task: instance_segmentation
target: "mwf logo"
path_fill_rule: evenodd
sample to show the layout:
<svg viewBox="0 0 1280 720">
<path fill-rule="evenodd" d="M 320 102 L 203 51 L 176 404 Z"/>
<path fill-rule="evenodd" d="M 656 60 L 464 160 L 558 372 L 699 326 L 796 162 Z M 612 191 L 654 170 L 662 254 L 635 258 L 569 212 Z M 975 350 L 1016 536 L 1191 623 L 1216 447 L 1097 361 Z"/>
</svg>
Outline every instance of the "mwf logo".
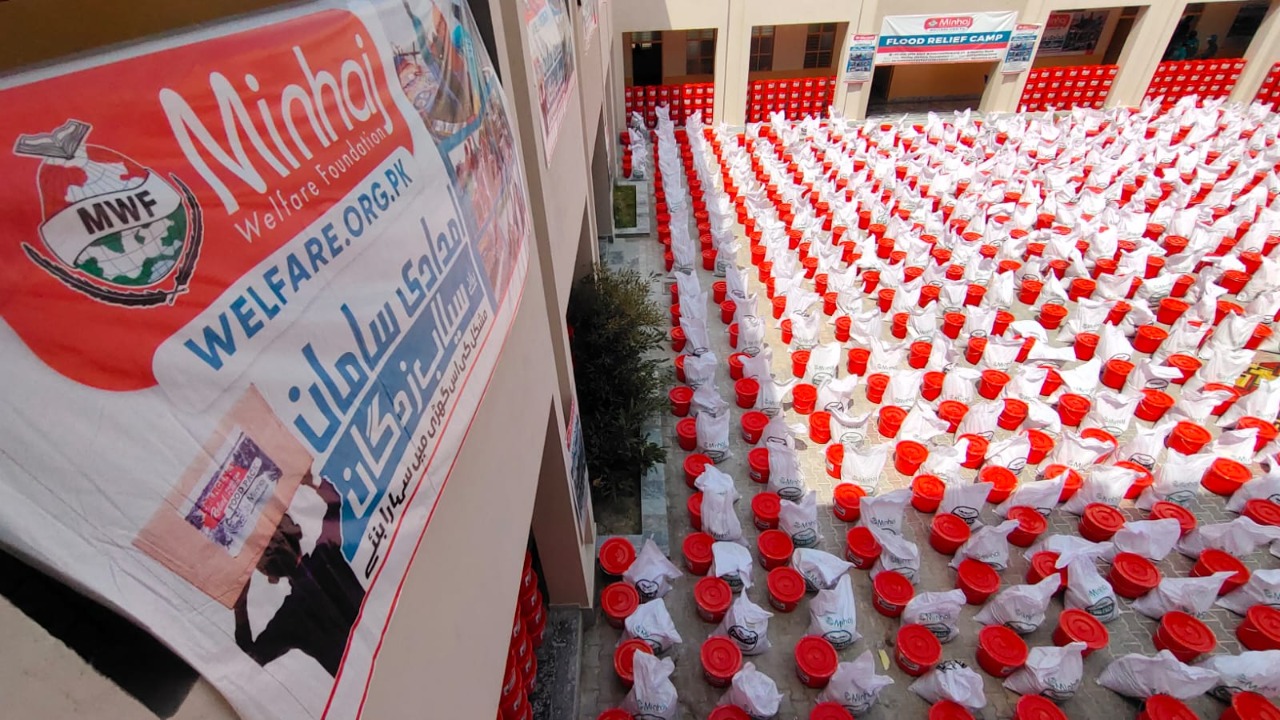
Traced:
<svg viewBox="0 0 1280 720">
<path fill-rule="evenodd" d="M 21 135 L 15 144 L 14 154 L 41 160 L 36 175 L 42 208 L 39 245 L 23 243 L 23 250 L 33 263 L 71 288 L 98 301 L 127 307 L 145 307 L 170 303 L 187 288 L 198 256 L 204 230 L 200 210 L 190 190 L 174 175 L 167 180 L 116 151 L 85 143 L 92 126 L 74 119 L 49 132 Z"/>
<path fill-rule="evenodd" d="M 945 16 L 941 17 L 931 17 L 927 19 L 924 24 L 924 29 L 929 30 L 951 30 L 968 29 L 972 27 L 973 23 L 973 18 L 968 16 Z"/>
</svg>

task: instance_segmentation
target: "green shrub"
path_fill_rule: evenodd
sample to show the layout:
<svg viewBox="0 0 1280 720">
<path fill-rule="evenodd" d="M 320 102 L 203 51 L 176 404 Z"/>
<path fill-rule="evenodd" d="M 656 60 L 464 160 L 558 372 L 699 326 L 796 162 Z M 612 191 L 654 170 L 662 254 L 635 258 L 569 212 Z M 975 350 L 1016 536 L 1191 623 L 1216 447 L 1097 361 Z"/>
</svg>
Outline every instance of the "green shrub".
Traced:
<svg viewBox="0 0 1280 720">
<path fill-rule="evenodd" d="M 664 343 L 666 315 L 648 295 L 651 280 L 634 271 L 601 267 L 592 275 L 580 280 L 571 296 L 567 312 L 576 387 L 588 465 L 591 474 L 593 495 L 606 500 L 635 492 L 640 474 L 665 457 L 662 447 L 647 440 L 643 428 L 647 420 L 661 410 L 665 402 L 664 361 L 650 353 Z"/>
</svg>

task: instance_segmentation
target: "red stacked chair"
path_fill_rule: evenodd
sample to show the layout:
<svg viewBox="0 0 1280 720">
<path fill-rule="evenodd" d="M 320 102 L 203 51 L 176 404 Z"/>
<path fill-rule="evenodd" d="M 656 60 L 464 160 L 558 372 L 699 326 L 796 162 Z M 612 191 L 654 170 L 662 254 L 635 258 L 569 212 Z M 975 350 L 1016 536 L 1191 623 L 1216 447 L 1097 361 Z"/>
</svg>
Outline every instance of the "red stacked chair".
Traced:
<svg viewBox="0 0 1280 720">
<path fill-rule="evenodd" d="M 1272 104 L 1273 108 L 1280 105 L 1280 63 L 1276 63 L 1271 68 L 1256 96 L 1254 101 Z"/>
<path fill-rule="evenodd" d="M 532 554 L 526 551 L 520 593 L 512 629 L 512 635 L 499 708 L 499 720 L 532 720 L 533 714 L 528 696 L 532 693 L 536 685 L 537 673 L 537 661 L 535 652 L 543 642 L 547 620 L 545 604 L 538 587 L 538 576 L 532 565 Z"/>
<path fill-rule="evenodd" d="M 1067 109 L 1075 107 L 1102 108 L 1109 93 L 1118 69 L 1117 65 L 1096 65 L 1031 69 L 1019 105 L 1019 111 L 1037 112 L 1048 108 Z"/>
<path fill-rule="evenodd" d="M 1185 96 L 1196 95 L 1203 99 L 1218 99 L 1229 95 L 1245 65 L 1244 59 L 1222 59 L 1167 62 L 1160 63 L 1146 93 L 1146 99 L 1163 96 L 1163 105 L 1169 107 Z"/>
</svg>

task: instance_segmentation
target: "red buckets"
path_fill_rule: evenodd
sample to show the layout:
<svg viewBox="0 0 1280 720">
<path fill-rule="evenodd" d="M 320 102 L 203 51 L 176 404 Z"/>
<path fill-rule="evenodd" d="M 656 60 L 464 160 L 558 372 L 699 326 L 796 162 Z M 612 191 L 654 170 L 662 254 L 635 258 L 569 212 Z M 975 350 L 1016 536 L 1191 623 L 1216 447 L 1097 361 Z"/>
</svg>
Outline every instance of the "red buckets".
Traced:
<svg viewBox="0 0 1280 720">
<path fill-rule="evenodd" d="M 860 517 L 860 506 L 861 498 L 865 496 L 865 490 L 859 486 L 852 483 L 838 483 L 833 490 L 833 512 L 836 518 L 846 522 L 856 522 Z"/>
<path fill-rule="evenodd" d="M 921 394 L 924 399 L 929 401 L 936 400 L 940 395 L 942 387 L 945 377 L 945 373 L 936 371 L 930 371 L 923 374 Z"/>
<path fill-rule="evenodd" d="M 873 581 L 873 605 L 878 612 L 886 617 L 895 618 L 900 616 L 906 605 L 914 596 L 915 590 L 910 580 L 896 571 L 886 570 L 877 574 Z"/>
<path fill-rule="evenodd" d="M 1101 380 L 1102 384 L 1112 389 L 1119 390 L 1123 389 L 1128 376 L 1134 369 L 1134 364 L 1128 361 L 1117 358 L 1113 358 L 1106 361 L 1101 374 Z"/>
<path fill-rule="evenodd" d="M 1045 329 L 1052 330 L 1058 329 L 1063 320 L 1067 317 L 1068 312 L 1065 307 L 1057 304 L 1047 303 L 1041 309 L 1037 318 L 1040 323 Z"/>
<path fill-rule="evenodd" d="M 989 446 L 989 442 L 986 438 L 979 435 L 969 434 L 964 434 L 959 439 L 968 441 L 965 460 L 962 462 L 962 466 L 971 469 L 978 469 L 985 461 L 985 456 Z"/>
<path fill-rule="evenodd" d="M 868 527 L 859 526 L 849 530 L 846 536 L 846 545 L 845 558 L 858 569 L 867 570 L 871 569 L 881 554 L 882 547 Z"/>
<path fill-rule="evenodd" d="M 902 671 L 914 677 L 919 677 L 930 671 L 941 660 L 942 652 L 941 642 L 933 632 L 923 625 L 915 624 L 905 624 L 899 630 L 896 637 L 895 660 Z"/>
<path fill-rule="evenodd" d="M 600 603 L 607 622 L 614 628 L 622 629 L 626 618 L 630 616 L 637 608 L 639 604 L 639 594 L 630 583 L 619 581 L 606 586 L 602 591 Z"/>
<path fill-rule="evenodd" d="M 781 498 L 774 492 L 760 492 L 752 498 L 751 504 L 755 526 L 759 529 L 764 530 L 778 528 Z"/>
<path fill-rule="evenodd" d="M 1074 347 L 1075 355 L 1078 360 L 1085 361 L 1091 360 L 1094 356 L 1100 339 L 1096 333 L 1082 332 L 1076 335 L 1074 341 Z"/>
<path fill-rule="evenodd" d="M 785 532 L 775 529 L 771 529 L 761 532 L 757 542 L 757 548 L 759 552 L 759 561 L 762 567 L 767 571 L 787 565 L 794 549 L 793 541 Z"/>
<path fill-rule="evenodd" d="M 1032 555 L 1029 559 L 1029 566 L 1025 577 L 1028 584 L 1036 584 L 1055 573 L 1059 574 L 1061 581 L 1059 592 L 1065 590 L 1068 576 L 1067 568 L 1057 568 L 1056 564 L 1060 557 L 1058 553 L 1047 551 L 1041 551 Z"/>
<path fill-rule="evenodd" d="M 680 448 L 686 451 L 693 451 L 696 447 L 696 420 L 693 418 L 686 418 L 679 421 L 676 426 L 678 442 Z"/>
<path fill-rule="evenodd" d="M 743 414 L 741 420 L 742 435 L 744 440 L 748 443 L 754 445 L 759 441 L 769 420 L 768 416 L 761 412 L 757 411 L 750 411 Z"/>
<path fill-rule="evenodd" d="M 1224 582 L 1218 592 L 1219 596 L 1235 591 L 1247 583 L 1251 575 L 1250 570 L 1237 558 L 1221 550 L 1209 548 L 1202 551 L 1190 574 L 1197 577 L 1206 577 L 1219 572 L 1231 572 L 1235 574 Z"/>
<path fill-rule="evenodd" d="M 918 369 L 922 369 L 927 365 L 932 349 L 932 344 L 926 341 L 917 341 L 912 343 L 909 347 L 908 363 L 911 368 Z"/>
<path fill-rule="evenodd" d="M 1006 678 L 1025 665 L 1029 652 L 1026 642 L 1014 631 L 1003 625 L 988 625 L 979 632 L 976 658 L 979 665 L 984 671 L 996 678 Z"/>
<path fill-rule="evenodd" d="M 694 591 L 694 596 L 700 618 L 704 621 L 710 623 L 719 623 L 724 617 L 733 599 L 733 592 L 726 581 L 718 577 L 704 577 L 695 584 Z"/>
<path fill-rule="evenodd" d="M 715 540 L 709 534 L 702 532 L 693 532 L 686 536 L 681 545 L 686 567 L 691 574 L 701 576 L 707 573 L 713 560 L 712 546 Z"/>
<path fill-rule="evenodd" d="M 700 657 L 703 668 L 704 677 L 708 683 L 714 687 L 727 687 L 731 684 L 732 678 L 742 667 L 742 652 L 736 643 L 728 637 L 720 636 L 714 636 L 707 639 L 703 644 L 700 650 Z"/>
<path fill-rule="evenodd" d="M 1166 325 L 1171 325 L 1177 321 L 1190 306 L 1187 302 L 1173 297 L 1166 297 L 1160 300 L 1156 316 L 1157 322 Z"/>
<path fill-rule="evenodd" d="M 831 418 L 830 412 L 826 411 L 814 411 L 809 416 L 809 440 L 814 443 L 821 445 L 830 442 L 831 438 L 830 422 Z"/>
<path fill-rule="evenodd" d="M 1043 696 L 1035 695 L 1026 695 L 1020 697 L 1014 708 L 1013 720 L 1067 720 L 1067 716 L 1054 702 Z"/>
<path fill-rule="evenodd" d="M 1030 547 L 1047 528 L 1047 520 L 1037 509 L 1027 506 L 1017 506 L 1009 509 L 1006 519 L 1015 520 L 1019 523 L 1018 527 L 1006 537 L 1010 543 L 1019 547 Z"/>
<path fill-rule="evenodd" d="M 1018 481 L 1017 475 L 1007 468 L 996 465 L 992 465 L 982 468 L 977 477 L 977 482 L 991 482 L 992 486 L 987 497 L 987 501 L 993 504 L 999 504 L 1009 497 L 1013 490 L 1017 487 Z"/>
<path fill-rule="evenodd" d="M 1106 542 L 1125 526 L 1125 517 L 1118 509 L 1104 503 L 1091 503 L 1086 506 L 1078 524 L 1078 529 L 1082 537 L 1092 542 Z"/>
<path fill-rule="evenodd" d="M 804 378 L 807 368 L 807 364 L 810 358 L 810 352 L 806 350 L 798 350 L 791 354 L 793 376 L 797 378 Z"/>
<path fill-rule="evenodd" d="M 1168 335 L 1167 331 L 1155 325 L 1144 325 L 1136 329 L 1133 345 L 1134 349 L 1139 352 L 1150 354 L 1155 352 Z"/>
<path fill-rule="evenodd" d="M 803 576 L 796 569 L 786 566 L 772 569 L 768 574 L 766 583 L 769 597 L 770 605 L 780 612 L 788 613 L 794 611 L 806 592 L 806 584 Z"/>
<path fill-rule="evenodd" d="M 693 389 L 683 385 L 672 387 L 668 394 L 672 413 L 675 417 L 687 417 L 693 395 Z"/>
<path fill-rule="evenodd" d="M 853 348 L 848 351 L 847 370 L 849 374 L 861 376 L 866 374 L 870 353 L 869 349 L 865 348 Z M 880 391 L 883 392 L 883 386 Z"/>
<path fill-rule="evenodd" d="M 880 373 L 870 375 L 866 379 L 866 383 L 865 394 L 868 401 L 874 404 L 880 404 L 883 398 L 883 394 L 888 384 L 890 379 L 888 375 Z"/>
<path fill-rule="evenodd" d="M 988 369 L 981 372 L 980 381 L 978 387 L 978 392 L 984 399 L 993 400 L 999 395 L 1010 380 L 1009 375 L 1000 370 Z"/>
<path fill-rule="evenodd" d="M 1218 720 L 1280 720 L 1280 709 L 1264 696 L 1256 692 L 1246 691 L 1241 691 L 1232 695 L 1229 708 L 1220 716 Z"/>
<path fill-rule="evenodd" d="M 1054 644 L 1060 647 L 1076 642 L 1082 642 L 1087 646 L 1083 652 L 1085 657 L 1098 650 L 1105 648 L 1109 643 L 1109 633 L 1104 625 L 1096 618 L 1083 609 L 1065 609 L 1059 615 L 1058 624 L 1052 636 Z"/>
<path fill-rule="evenodd" d="M 939 506 L 945 491 L 945 485 L 941 479 L 933 475 L 919 475 L 914 478 L 911 485 L 912 491 L 911 506 L 921 513 L 934 513 Z"/>
<path fill-rule="evenodd" d="M 1051 436 L 1041 430 L 1035 429 L 1028 429 L 1027 433 L 1031 446 L 1028 452 L 1027 462 L 1031 465 L 1037 465 L 1044 460 L 1048 453 L 1053 449 L 1055 442 Z"/>
<path fill-rule="evenodd" d="M 1175 402 L 1171 395 L 1154 388 L 1143 388 L 1142 396 L 1135 410 L 1135 417 L 1148 422 L 1158 422 Z"/>
<path fill-rule="evenodd" d="M 817 397 L 817 388 L 813 385 L 809 383 L 798 383 L 792 388 L 793 408 L 796 413 L 802 415 L 810 415 L 814 410 Z"/>
<path fill-rule="evenodd" d="M 1078 427 L 1091 408 L 1091 402 L 1088 397 L 1081 395 L 1069 393 L 1060 396 L 1057 408 L 1062 424 L 1070 427 Z"/>
<path fill-rule="evenodd" d="M 929 540 L 930 546 L 937 552 L 947 555 L 952 555 L 969 539 L 971 532 L 969 525 L 960 517 L 951 513 L 939 513 L 932 519 Z"/>
<path fill-rule="evenodd" d="M 1163 577 L 1159 569 L 1147 559 L 1134 553 L 1122 552 L 1117 554 L 1113 560 L 1108 576 L 1109 581 L 1117 595 L 1132 600 L 1144 596 L 1156 587 Z"/>
<path fill-rule="evenodd" d="M 1236 632 L 1237 637 L 1242 645 L 1249 650 L 1275 650 L 1280 649 L 1280 609 L 1267 605 L 1258 604 L 1252 607 L 1245 613 L 1245 618 L 1238 626 Z"/>
<path fill-rule="evenodd" d="M 842 444 L 834 444 L 829 445 L 825 453 L 825 471 L 829 477 L 839 480 L 842 474 L 842 468 L 844 453 L 844 448 Z"/>
<path fill-rule="evenodd" d="M 1185 455 L 1192 455 L 1197 453 L 1213 439 L 1208 430 L 1197 424 L 1187 421 L 1179 421 L 1167 437 L 1165 443 L 1168 448 Z"/>
<path fill-rule="evenodd" d="M 1204 488 L 1217 495 L 1225 497 L 1229 497 L 1253 477 L 1248 466 L 1230 458 L 1218 457 L 1212 463 L 1203 475 L 1201 483 Z"/>
<path fill-rule="evenodd" d="M 969 558 L 962 561 L 959 565 L 956 586 L 964 592 L 967 604 L 978 605 L 984 604 L 1000 588 L 1000 574 L 989 565 L 980 561 Z"/>
<path fill-rule="evenodd" d="M 1168 649 L 1182 663 L 1190 663 L 1203 654 L 1211 652 L 1217 645 L 1216 637 L 1210 628 L 1191 614 L 1175 610 L 1167 613 L 1162 617 L 1153 637 L 1157 651 Z"/>
<path fill-rule="evenodd" d="M 953 400 L 943 400 L 938 407 L 938 416 L 949 423 L 949 427 L 948 431 L 954 433 L 958 427 L 959 424 L 969 409 L 967 405 L 961 402 Z"/>
<path fill-rule="evenodd" d="M 809 635 L 804 637 L 796 644 L 794 652 L 797 676 L 806 687 L 817 689 L 825 688 L 836 671 L 839 661 L 839 657 L 835 649 L 829 641 L 820 636 Z"/>
<path fill-rule="evenodd" d="M 997 421 L 998 426 L 1002 429 L 1012 431 L 1016 431 L 1025 420 L 1029 411 L 1029 407 L 1026 402 L 1015 398 L 1006 398 L 1004 401 L 1004 407 Z"/>
<path fill-rule="evenodd" d="M 703 496 L 703 492 L 696 492 L 690 496 L 687 501 L 686 505 L 691 527 L 699 532 L 702 528 L 702 518 L 701 511 Z"/>
<path fill-rule="evenodd" d="M 897 471 L 906 476 L 913 476 L 928 456 L 928 450 L 923 444 L 910 440 L 905 440 L 897 443 L 894 452 L 894 466 Z M 882 413 L 882 425 L 883 423 L 883 411 L 891 408 L 883 408 Z"/>
<path fill-rule="evenodd" d="M 1149 519 L 1173 518 L 1179 521 L 1181 536 L 1185 536 L 1196 528 L 1198 522 L 1194 514 L 1184 507 L 1168 501 L 1157 501 L 1152 506 L 1149 515 Z"/>
<path fill-rule="evenodd" d="M 633 638 L 619 644 L 615 651 L 613 659 L 615 672 L 619 679 L 625 686 L 630 687 L 634 681 L 633 675 L 634 657 L 636 653 L 653 654 L 653 650 L 645 639 Z"/>
<path fill-rule="evenodd" d="M 769 450 L 766 448 L 754 448 L 748 452 L 749 475 L 750 479 L 754 482 L 763 484 L 768 482 L 769 476 Z"/>
</svg>

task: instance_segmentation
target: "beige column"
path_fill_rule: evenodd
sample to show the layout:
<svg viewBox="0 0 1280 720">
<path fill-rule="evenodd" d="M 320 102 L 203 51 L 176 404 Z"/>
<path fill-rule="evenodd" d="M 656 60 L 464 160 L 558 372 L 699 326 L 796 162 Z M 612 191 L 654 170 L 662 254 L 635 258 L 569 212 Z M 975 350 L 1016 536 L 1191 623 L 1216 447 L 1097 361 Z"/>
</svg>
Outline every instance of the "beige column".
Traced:
<svg viewBox="0 0 1280 720">
<path fill-rule="evenodd" d="M 979 110 L 985 113 L 1004 112 L 1015 112 L 1017 108 L 1030 70 L 1019 73 L 1008 74 L 1002 73 L 1003 59 L 993 71 L 993 75 L 988 81 L 979 105 Z M 1027 4 L 1018 14 L 1017 23 L 1045 25 L 1051 10 L 1045 0 L 1029 0 Z"/>
<path fill-rule="evenodd" d="M 1178 24 L 1187 5 L 1186 0 L 1167 0 L 1156 6 L 1150 6 L 1140 10 L 1128 40 L 1118 60 L 1119 69 L 1114 84 L 1106 102 L 1106 107 L 1127 106 L 1136 106 L 1140 104 L 1160 62 L 1164 51 Z"/>
<path fill-rule="evenodd" d="M 730 2 L 725 25 L 720 28 L 717 35 L 716 86 L 716 118 L 734 126 L 745 124 L 751 35 L 751 25 L 747 22 L 745 9 L 741 2 Z"/>
<path fill-rule="evenodd" d="M 865 118 L 871 85 L 870 81 L 850 86 L 845 79 L 845 68 L 851 36 L 855 34 L 875 34 L 879 32 L 879 23 L 877 19 L 879 0 L 864 0 L 855 20 L 850 21 L 848 31 L 840 50 L 841 54 L 837 64 L 837 88 L 832 102 L 848 120 L 861 120 Z"/>
<path fill-rule="evenodd" d="M 1271 68 L 1280 58 L 1280 0 L 1273 0 L 1263 21 L 1245 54 L 1246 65 L 1230 95 L 1231 100 L 1246 103 L 1252 102 Z"/>
</svg>

